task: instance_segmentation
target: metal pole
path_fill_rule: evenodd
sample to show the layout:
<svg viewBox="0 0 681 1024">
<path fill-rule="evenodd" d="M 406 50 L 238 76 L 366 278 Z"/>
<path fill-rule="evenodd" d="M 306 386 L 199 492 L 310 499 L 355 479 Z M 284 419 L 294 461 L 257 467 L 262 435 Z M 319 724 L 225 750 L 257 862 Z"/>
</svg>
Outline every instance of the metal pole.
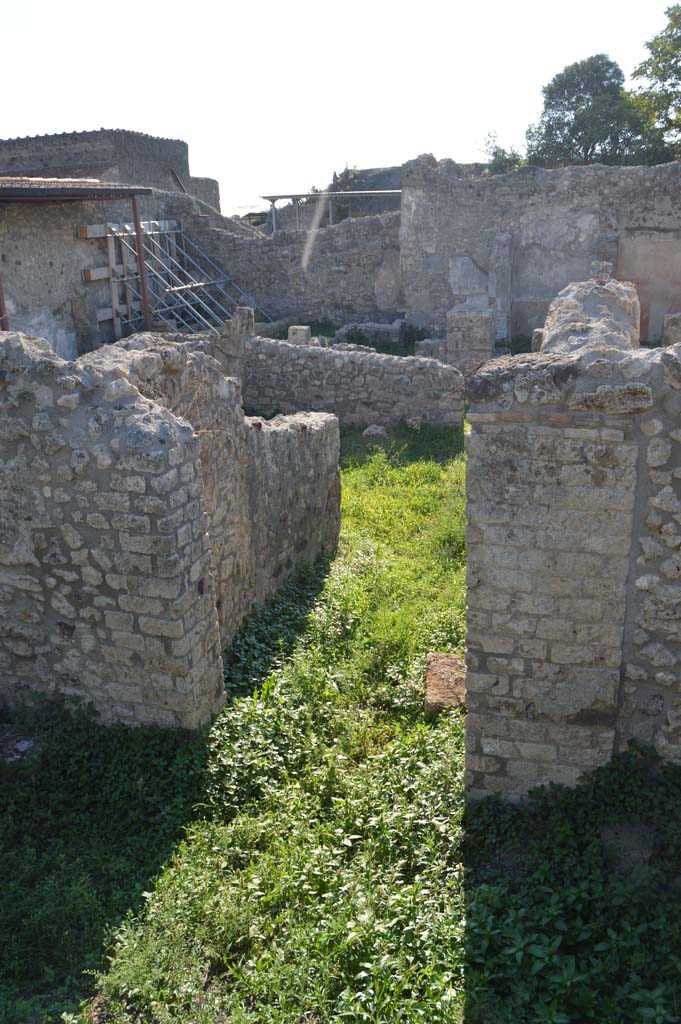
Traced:
<svg viewBox="0 0 681 1024">
<path fill-rule="evenodd" d="M 4 293 L 2 282 L 2 278 L 0 275 L 0 330 L 5 331 L 9 331 L 9 322 L 8 320 L 5 302 Z"/>
<path fill-rule="evenodd" d="M 276 212 L 274 200 L 271 204 L 272 222 L 272 234 L 274 235 L 276 231 Z"/>
<path fill-rule="evenodd" d="M 331 198 L 329 198 L 328 221 L 329 225 L 333 225 L 334 221 L 333 220 L 333 206 Z"/>
<path fill-rule="evenodd" d="M 145 328 L 146 332 L 151 330 L 151 318 L 149 306 L 146 275 L 143 238 L 137 196 L 133 196 L 131 200 L 136 242 L 136 249 L 142 306 Z"/>
</svg>

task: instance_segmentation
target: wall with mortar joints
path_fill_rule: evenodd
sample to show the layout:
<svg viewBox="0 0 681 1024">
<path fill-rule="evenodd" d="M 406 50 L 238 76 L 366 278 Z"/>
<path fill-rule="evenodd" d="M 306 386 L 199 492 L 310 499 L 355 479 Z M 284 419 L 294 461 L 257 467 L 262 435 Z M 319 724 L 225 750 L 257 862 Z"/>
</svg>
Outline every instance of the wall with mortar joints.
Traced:
<svg viewBox="0 0 681 1024">
<path fill-rule="evenodd" d="M 538 783 L 575 782 L 582 772 L 604 762 L 632 738 L 654 745 L 663 756 L 681 763 L 679 723 L 681 647 L 677 613 L 681 605 L 681 574 L 675 555 L 681 544 L 681 481 L 678 418 L 681 407 L 681 345 L 654 351 L 632 350 L 628 319 L 639 316 L 633 288 L 592 283 L 564 290 L 565 318 L 548 316 L 555 332 L 538 354 L 487 362 L 469 383 L 472 431 L 468 441 L 468 655 L 467 784 L 470 797 L 496 793 L 516 798 Z M 599 312 L 618 289 L 622 318 L 572 316 L 580 297 L 592 292 Z"/>
<path fill-rule="evenodd" d="M 344 424 L 355 426 L 378 424 L 387 426 L 414 419 L 426 423 L 442 425 L 461 425 L 463 418 L 464 378 L 457 369 L 432 359 L 383 355 L 376 353 L 297 345 L 257 337 L 246 340 L 243 379 L 244 402 L 247 408 L 263 416 L 303 409 L 332 412 Z"/>
<path fill-rule="evenodd" d="M 10 704 L 56 692 L 93 703 L 102 720 L 195 728 L 219 707 L 223 694 L 218 628 L 203 507 L 198 479 L 199 446 L 190 426 L 142 396 L 115 367 L 88 367 L 59 359 L 43 341 L 6 333 L 0 346 L 0 426 L 2 487 L 0 493 L 0 584 L 3 615 L 0 627 L 0 702 Z M 178 492 L 174 481 L 180 476 L 188 478 L 188 490 Z M 168 516 L 176 513 L 181 522 L 168 524 Z M 185 524 L 192 523 L 191 536 L 185 536 Z"/>
<path fill-rule="evenodd" d="M 191 423 L 199 445 L 202 496 L 207 518 L 213 577 L 222 645 L 226 647 L 254 601 L 261 602 L 283 584 L 301 562 L 312 561 L 322 553 L 334 550 L 338 539 L 340 507 L 338 420 L 333 415 L 302 413 L 265 422 L 243 416 L 239 380 L 226 377 L 212 352 L 224 359 L 229 328 L 247 329 L 253 314 L 240 326 L 238 316 L 227 324 L 224 337 L 179 335 L 165 339 L 153 334 L 136 335 L 116 345 L 90 354 L 82 360 L 89 365 L 114 362 L 140 391 Z"/>
<path fill-rule="evenodd" d="M 499 792 L 515 795 L 549 779 L 572 784 L 583 771 L 610 758 L 614 745 L 635 481 L 636 448 L 624 441 L 624 432 L 608 418 L 583 420 L 546 414 L 518 423 L 510 411 L 485 424 L 474 419 L 468 440 L 468 591 L 467 764 L 469 793 Z"/>
<path fill-rule="evenodd" d="M 208 720 L 224 700 L 221 653 L 254 600 L 261 600 L 282 584 L 301 560 L 311 560 L 336 546 L 339 522 L 338 421 L 328 414 L 302 414 L 265 424 L 244 419 L 238 382 L 225 377 L 219 364 L 201 349 L 201 338 L 184 345 L 145 334 L 66 363 L 44 341 L 9 333 L 0 336 L 0 543 L 0 705 L 37 700 L 52 692 L 92 703 L 103 722 L 118 721 L 194 729 Z"/>
<path fill-rule="evenodd" d="M 281 231 L 271 237 L 239 238 L 232 232 L 211 228 L 200 230 L 200 244 L 227 273 L 272 316 L 293 316 L 310 319 L 329 317 L 344 323 L 359 319 L 391 320 L 400 315 L 403 305 L 400 269 L 399 238 L 399 213 L 346 220 L 335 226 L 321 228 L 312 235 L 301 231 Z"/>
</svg>

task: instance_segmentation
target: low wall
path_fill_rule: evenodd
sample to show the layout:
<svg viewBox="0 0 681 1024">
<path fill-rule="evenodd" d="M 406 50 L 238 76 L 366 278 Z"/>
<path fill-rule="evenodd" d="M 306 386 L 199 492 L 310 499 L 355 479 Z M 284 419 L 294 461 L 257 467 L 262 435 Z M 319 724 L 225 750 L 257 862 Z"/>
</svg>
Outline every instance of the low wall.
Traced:
<svg viewBox="0 0 681 1024">
<path fill-rule="evenodd" d="M 93 703 L 102 720 L 196 728 L 208 719 L 224 700 L 221 652 L 251 604 L 282 584 L 298 562 L 334 547 L 338 532 L 338 423 L 332 416 L 294 416 L 267 429 L 243 417 L 238 382 L 224 377 L 218 363 L 203 352 L 145 335 L 68 362 L 59 359 L 43 341 L 7 333 L 0 336 L 0 362 L 5 386 L 0 396 L 0 578 L 3 618 L 0 627 L 0 705 L 35 700 L 53 692 Z"/>
<path fill-rule="evenodd" d="M 681 605 L 681 430 L 681 345 L 650 351 L 638 350 L 638 306 L 632 286 L 590 284 L 593 311 L 602 312 L 619 288 L 619 309 L 606 332 L 598 329 L 599 315 L 590 320 L 584 292 L 567 289 L 565 315 L 549 316 L 542 352 L 485 363 L 469 385 L 471 433 L 468 439 L 468 649 L 466 765 L 467 791 L 472 798 L 494 793 L 516 798 L 538 783 L 574 783 L 582 772 L 605 762 L 631 739 L 654 745 L 665 758 L 681 763 L 681 632 L 678 612 Z"/>
<path fill-rule="evenodd" d="M 362 426 L 372 424 L 391 425 L 413 419 L 432 424 L 460 425 L 463 418 L 463 378 L 457 369 L 430 359 L 384 355 L 369 351 L 355 351 L 303 346 L 256 337 L 246 342 L 242 384 L 245 406 L 264 417 L 300 409 L 333 412 L 343 425 Z"/>
</svg>

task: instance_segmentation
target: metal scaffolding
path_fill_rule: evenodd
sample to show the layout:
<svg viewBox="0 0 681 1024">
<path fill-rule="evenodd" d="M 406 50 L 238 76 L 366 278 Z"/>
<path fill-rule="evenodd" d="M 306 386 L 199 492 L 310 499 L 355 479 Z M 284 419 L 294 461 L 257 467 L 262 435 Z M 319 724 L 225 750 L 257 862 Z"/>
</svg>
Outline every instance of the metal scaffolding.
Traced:
<svg viewBox="0 0 681 1024">
<path fill-rule="evenodd" d="M 98 310 L 98 321 L 112 321 L 114 338 L 120 338 L 137 331 L 160 326 L 169 330 L 190 333 L 207 332 L 219 334 L 225 321 L 231 318 L 238 305 L 251 305 L 263 320 L 270 321 L 271 317 L 213 261 L 201 247 L 183 231 L 180 223 L 175 221 L 138 221 L 132 223 L 92 225 L 80 229 L 81 238 L 105 237 L 107 244 L 108 266 L 82 272 L 85 281 L 109 279 L 111 291 L 111 305 Z"/>
</svg>

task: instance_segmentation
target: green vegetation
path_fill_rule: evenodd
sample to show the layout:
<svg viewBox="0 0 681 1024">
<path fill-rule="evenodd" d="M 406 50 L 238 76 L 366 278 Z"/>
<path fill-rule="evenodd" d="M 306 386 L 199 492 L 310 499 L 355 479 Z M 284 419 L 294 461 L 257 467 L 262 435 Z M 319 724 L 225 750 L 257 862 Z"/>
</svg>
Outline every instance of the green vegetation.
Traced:
<svg viewBox="0 0 681 1024">
<path fill-rule="evenodd" d="M 488 134 L 485 148 L 488 158 L 486 174 L 504 174 L 524 163 L 553 167 L 598 162 L 608 164 L 659 164 L 678 159 L 681 154 L 681 4 L 675 4 L 666 9 L 667 25 L 645 44 L 649 56 L 633 71 L 633 78 L 642 81 L 638 90 L 624 89 L 625 77 L 620 67 L 605 54 L 597 54 L 569 65 L 555 75 L 542 90 L 544 105 L 538 124 L 529 126 L 526 135 L 527 150 L 525 158 L 512 147 L 508 150 L 499 145 L 495 131 Z"/>
<path fill-rule="evenodd" d="M 444 724 L 442 733 L 422 724 L 420 685 L 425 651 L 462 646 L 464 518 L 462 436 L 457 430 L 403 431 L 380 445 L 351 432 L 344 436 L 344 536 L 334 565 L 309 568 L 245 625 L 233 647 L 226 675 L 233 700 L 206 737 L 195 740 L 143 730 L 97 729 L 86 716 L 50 718 L 43 726 L 35 756 L 20 765 L 0 765 L 0 963 L 0 1022 L 30 1022 L 71 1009 L 93 980 L 82 972 L 105 967 L 103 955 L 115 936 L 113 960 L 96 985 L 124 1020 L 140 1009 L 145 1020 L 298 1020 L 304 1009 L 341 1021 L 354 1012 L 384 1013 L 404 996 L 403 1021 L 433 992 L 448 1006 L 462 965 L 442 966 L 451 944 L 443 944 L 438 963 L 426 964 L 430 929 L 450 930 L 449 897 L 462 904 L 460 886 L 438 892 L 439 881 L 453 871 L 443 853 L 457 848 L 460 827 L 462 731 L 458 717 Z"/>
<path fill-rule="evenodd" d="M 662 141 L 673 149 L 674 157 L 678 156 L 681 137 L 681 4 L 674 4 L 666 10 L 668 22 L 664 29 L 645 44 L 650 55 L 634 70 L 633 77 L 648 83 L 639 95 L 652 121 L 651 129 L 662 136 Z"/>
<path fill-rule="evenodd" d="M 597 162 L 614 164 L 646 162 L 642 155 L 645 125 L 641 109 L 632 95 L 624 89 L 624 75 L 618 65 L 603 54 L 599 54 L 567 66 L 543 88 L 544 106 L 538 125 L 530 127 L 527 132 L 528 162 L 548 165 L 585 164 Z"/>
<path fill-rule="evenodd" d="M 464 472 L 461 432 L 421 428 L 376 443 L 348 430 L 343 435 L 343 536 L 335 561 L 306 568 L 264 609 L 256 609 L 231 648 L 226 674 L 230 702 L 208 733 L 197 738 L 135 730 L 97 728 L 86 714 L 68 716 L 54 708 L 32 724 L 38 743 L 26 762 L 0 766 L 0 1022 L 90 1021 L 84 998 L 100 1024 L 419 1024 L 552 1024 L 673 1022 L 681 1019 L 681 768 L 663 766 L 636 748 L 571 791 L 550 788 L 518 807 L 488 800 L 464 816 L 462 718 L 455 712 L 427 726 L 422 716 L 422 674 L 427 650 L 460 650 L 463 642 Z M 617 823 L 642 831 L 644 853 L 624 868 L 601 830 Z"/>
</svg>

